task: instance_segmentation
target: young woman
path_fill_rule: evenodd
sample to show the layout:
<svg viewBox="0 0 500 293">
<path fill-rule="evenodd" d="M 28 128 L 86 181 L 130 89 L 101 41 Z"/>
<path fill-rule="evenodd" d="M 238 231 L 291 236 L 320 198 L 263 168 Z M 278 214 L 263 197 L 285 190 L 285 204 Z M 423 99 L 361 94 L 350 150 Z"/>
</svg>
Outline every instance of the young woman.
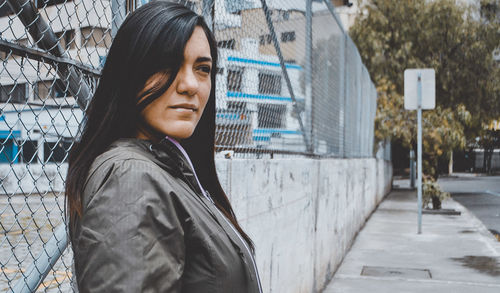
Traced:
<svg viewBox="0 0 500 293">
<path fill-rule="evenodd" d="M 253 244 L 238 224 L 230 204 L 218 180 L 214 162 L 215 113 L 215 79 L 217 59 L 216 43 L 203 18 L 181 5 L 158 0 L 144 5 L 128 16 L 117 33 L 109 52 L 99 84 L 87 111 L 85 125 L 80 139 L 70 152 L 66 188 L 70 218 L 70 237 L 74 254 L 76 281 L 81 292 L 262 292 L 253 253 Z"/>
</svg>

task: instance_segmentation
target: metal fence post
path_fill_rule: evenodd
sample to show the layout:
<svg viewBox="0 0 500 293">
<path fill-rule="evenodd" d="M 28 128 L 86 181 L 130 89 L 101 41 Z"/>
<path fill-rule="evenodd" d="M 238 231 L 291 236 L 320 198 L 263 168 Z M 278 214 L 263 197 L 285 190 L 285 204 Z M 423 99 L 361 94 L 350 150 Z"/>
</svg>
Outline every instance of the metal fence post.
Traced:
<svg viewBox="0 0 500 293">
<path fill-rule="evenodd" d="M 310 150 L 315 151 L 314 122 L 315 107 L 312 95 L 312 90 L 311 86 L 312 80 L 312 0 L 306 0 L 306 11 L 305 18 L 306 16 L 305 45 L 305 108 L 307 117 L 306 124 L 309 135 Z"/>
<path fill-rule="evenodd" d="M 344 82 L 344 95 L 343 99 L 344 103 L 343 116 L 344 123 L 343 134 L 343 157 L 346 158 L 351 156 L 352 149 L 348 148 L 347 142 L 352 140 L 352 136 L 348 136 L 347 129 L 346 125 L 350 124 L 348 117 L 349 114 L 347 110 L 348 98 L 350 94 L 349 86 L 348 85 L 350 77 L 347 74 L 347 66 L 344 66 L 343 70 Z M 348 38 L 345 34 L 344 37 L 344 63 L 346 63 Z"/>
<path fill-rule="evenodd" d="M 340 78 L 339 82 L 340 88 L 339 92 L 340 98 L 339 98 L 341 110 L 339 112 L 339 129 L 342 131 L 339 131 L 339 157 L 345 157 L 345 142 L 344 144 L 345 138 L 345 106 L 346 86 L 345 82 L 346 78 L 345 79 L 346 72 L 345 67 L 346 69 L 346 61 L 345 48 L 346 44 L 345 37 L 341 38 L 342 42 L 340 47 L 341 49 L 339 53 L 340 59 L 341 59 L 340 64 Z"/>
<path fill-rule="evenodd" d="M 39 256 L 35 260 L 27 270 L 23 277 L 18 280 L 13 289 L 13 293 L 26 293 L 35 292 L 38 287 L 42 282 L 65 250 L 68 244 L 66 224 L 63 221 L 55 230 L 53 235 L 45 245 L 45 250 L 41 252 Z"/>
<path fill-rule="evenodd" d="M 16 14 L 27 29 L 34 40 L 37 40 L 37 46 L 44 50 L 45 50 L 58 57 L 67 57 L 65 52 L 59 43 L 58 39 L 52 29 L 44 20 L 30 1 L 18 0 L 6 0 L 12 11 Z M 54 67 L 57 71 L 62 81 L 70 93 L 76 98 L 77 102 L 81 109 L 85 109 L 91 93 L 89 86 L 81 74 L 76 71 L 73 67 L 65 64 L 62 64 Z"/>
</svg>

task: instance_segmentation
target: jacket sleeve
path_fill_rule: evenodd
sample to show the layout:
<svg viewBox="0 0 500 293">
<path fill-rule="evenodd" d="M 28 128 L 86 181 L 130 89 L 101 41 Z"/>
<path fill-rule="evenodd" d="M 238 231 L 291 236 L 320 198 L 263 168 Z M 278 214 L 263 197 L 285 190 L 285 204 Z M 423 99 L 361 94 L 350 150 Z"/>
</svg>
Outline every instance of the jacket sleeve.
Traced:
<svg viewBox="0 0 500 293">
<path fill-rule="evenodd" d="M 99 172 L 103 178 L 91 178 L 89 183 L 95 180 L 100 183 L 90 184 L 84 193 L 84 198 L 87 198 L 80 224 L 80 232 L 76 243 L 75 264 L 79 293 L 92 292 L 181 292 L 181 281 L 185 260 L 184 233 L 177 209 L 178 202 L 167 180 L 152 163 L 138 160 L 128 160 L 116 164 L 103 175 Z"/>
</svg>

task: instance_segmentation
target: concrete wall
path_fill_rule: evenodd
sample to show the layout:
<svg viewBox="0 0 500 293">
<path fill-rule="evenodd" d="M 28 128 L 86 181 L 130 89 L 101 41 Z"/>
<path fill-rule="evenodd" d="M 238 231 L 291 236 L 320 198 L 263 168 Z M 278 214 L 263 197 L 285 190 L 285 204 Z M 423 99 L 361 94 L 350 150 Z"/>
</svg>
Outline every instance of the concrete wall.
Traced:
<svg viewBox="0 0 500 293">
<path fill-rule="evenodd" d="M 264 292 L 318 292 L 330 280 L 350 246 L 354 237 L 376 206 L 390 190 L 392 179 L 392 168 L 391 163 L 380 159 L 295 159 L 251 160 L 245 159 L 217 160 L 217 168 L 223 184 L 242 226 L 255 242 L 258 265 Z"/>
<path fill-rule="evenodd" d="M 350 246 L 353 239 L 375 207 L 390 190 L 392 178 L 392 167 L 390 162 L 379 159 L 320 159 L 293 158 L 287 159 L 216 159 L 217 167 L 221 182 L 230 198 L 234 209 L 242 226 L 255 242 L 258 265 L 264 292 L 280 292 L 291 293 L 319 291 L 333 275 Z M 2 183 L 0 194 L 59 192 L 63 190 L 63 179 L 61 175 L 66 173 L 67 165 L 48 164 L 43 167 L 37 164 L 30 165 L 16 164 L 11 167 L 7 164 L 0 164 L 0 176 Z"/>
<path fill-rule="evenodd" d="M 67 171 L 67 163 L 62 164 L 48 163 L 46 164 L 0 164 L 0 195 L 5 194 L 11 195 L 14 194 L 43 194 L 49 192 L 54 192 L 58 193 L 64 191 L 64 182 Z"/>
</svg>

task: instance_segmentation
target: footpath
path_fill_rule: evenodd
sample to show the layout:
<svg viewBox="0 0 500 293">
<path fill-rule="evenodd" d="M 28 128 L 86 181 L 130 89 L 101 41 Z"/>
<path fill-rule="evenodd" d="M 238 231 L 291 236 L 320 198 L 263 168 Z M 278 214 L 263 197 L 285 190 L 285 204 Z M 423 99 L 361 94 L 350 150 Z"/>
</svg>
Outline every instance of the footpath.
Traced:
<svg viewBox="0 0 500 293">
<path fill-rule="evenodd" d="M 422 234 L 417 234 L 417 206 L 416 191 L 405 189 L 394 189 L 377 208 L 358 235 L 340 267 L 323 293 L 365 292 L 374 293 L 432 292 L 461 293 L 500 293 L 500 244 L 481 222 L 463 206 L 451 198 L 442 203 L 443 209 L 453 209 L 461 212 L 461 215 L 446 215 L 424 214 L 422 220 Z"/>
</svg>

